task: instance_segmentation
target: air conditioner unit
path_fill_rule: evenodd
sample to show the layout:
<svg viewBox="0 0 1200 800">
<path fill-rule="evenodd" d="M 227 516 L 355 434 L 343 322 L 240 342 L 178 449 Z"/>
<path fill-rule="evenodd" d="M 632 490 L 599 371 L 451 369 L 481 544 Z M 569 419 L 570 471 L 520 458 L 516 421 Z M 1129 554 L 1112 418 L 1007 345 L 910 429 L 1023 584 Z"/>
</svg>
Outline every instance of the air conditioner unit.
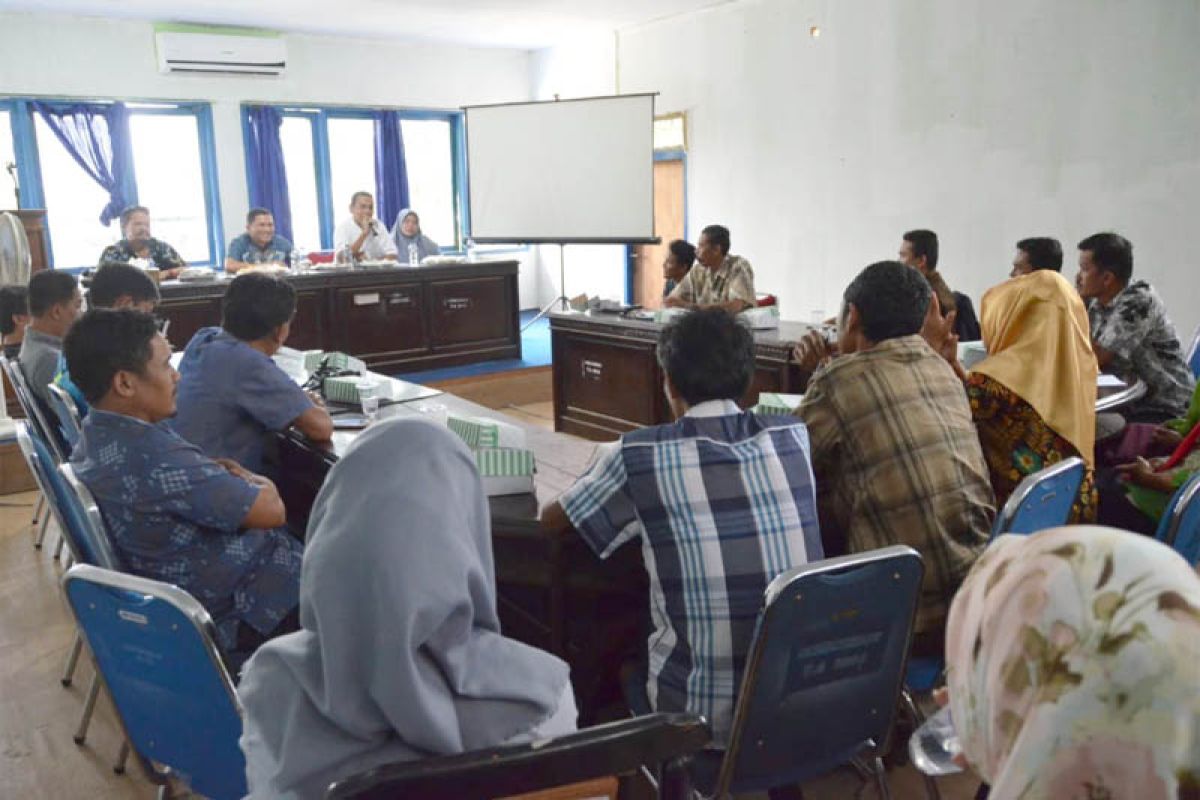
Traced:
<svg viewBox="0 0 1200 800">
<path fill-rule="evenodd" d="M 235 35 L 195 32 L 160 31 L 155 33 L 159 71 L 168 74 L 205 73 L 275 76 L 283 74 L 286 68 L 286 43 L 282 36 Z"/>
</svg>

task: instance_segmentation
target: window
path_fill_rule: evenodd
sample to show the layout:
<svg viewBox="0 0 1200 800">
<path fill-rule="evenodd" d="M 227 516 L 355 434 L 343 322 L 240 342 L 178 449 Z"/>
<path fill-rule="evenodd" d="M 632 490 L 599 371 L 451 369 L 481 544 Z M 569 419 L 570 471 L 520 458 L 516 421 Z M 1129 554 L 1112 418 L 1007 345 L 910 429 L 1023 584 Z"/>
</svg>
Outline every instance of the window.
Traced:
<svg viewBox="0 0 1200 800">
<path fill-rule="evenodd" d="M 319 204 L 313 142 L 313 120 L 306 116 L 284 116 L 280 131 L 280 136 L 288 187 L 292 225 L 293 245 L 305 252 L 321 249 Z"/>
<path fill-rule="evenodd" d="M 453 248 L 457 243 L 455 215 L 452 136 L 451 125 L 448 120 L 432 119 L 425 120 L 405 119 L 401 122 L 411 206 L 419 214 L 422 231 L 442 247 Z"/>
<path fill-rule="evenodd" d="M 12 177 L 16 167 L 14 146 L 12 132 L 12 114 L 7 108 L 0 108 L 0 171 L 0 184 L 3 188 L 0 192 L 0 208 L 16 208 L 16 202 Z"/>
<path fill-rule="evenodd" d="M 331 248 L 335 226 L 349 216 L 350 199 L 355 192 L 366 191 L 376 195 L 374 114 L 363 109 L 279 106 L 283 119 L 280 135 L 296 244 L 310 248 Z M 445 249 L 457 249 L 462 242 L 459 208 L 465 180 L 459 168 L 461 140 L 461 116 L 455 112 L 399 111 L 404 146 L 411 207 L 420 214 L 422 230 Z M 379 218 L 390 229 L 396 220 Z"/>
<path fill-rule="evenodd" d="M 329 117 L 328 122 L 328 131 L 330 174 L 330 191 L 335 225 L 348 216 L 352 196 L 355 192 L 364 191 L 376 195 L 374 161 L 374 122 L 367 119 Z M 389 228 L 395 220 L 380 220 Z"/>
<path fill-rule="evenodd" d="M 221 232 L 215 183 L 215 150 L 208 104 L 185 103 L 129 103 L 131 144 L 137 203 L 151 209 L 153 235 L 175 247 L 185 259 L 193 263 L 214 264 Z M 100 213 L 110 201 L 109 196 L 82 168 L 41 117 L 32 110 L 30 101 L 16 99 L 0 104 L 0 166 L 15 161 L 21 177 L 23 207 L 46 207 L 48 233 L 55 268 L 94 266 L 104 248 L 122 237 L 117 219 L 107 226 L 99 224 Z"/>
<path fill-rule="evenodd" d="M 107 227 L 100 224 L 99 216 L 109 201 L 109 195 L 77 164 L 40 115 L 34 115 L 34 121 L 44 199 L 47 211 L 47 226 L 50 231 L 55 267 L 95 266 L 104 248 L 121 238 L 117 219 Z"/>
<path fill-rule="evenodd" d="M 653 145 L 655 150 L 685 150 L 687 145 L 686 138 L 686 116 L 682 113 L 676 113 L 655 118 L 653 125 Z"/>
<path fill-rule="evenodd" d="M 208 262 L 211 258 L 203 173 L 197 119 L 189 114 L 136 113 L 131 115 L 130 125 L 139 203 L 150 209 L 153 236 L 172 245 L 186 262 Z"/>
</svg>

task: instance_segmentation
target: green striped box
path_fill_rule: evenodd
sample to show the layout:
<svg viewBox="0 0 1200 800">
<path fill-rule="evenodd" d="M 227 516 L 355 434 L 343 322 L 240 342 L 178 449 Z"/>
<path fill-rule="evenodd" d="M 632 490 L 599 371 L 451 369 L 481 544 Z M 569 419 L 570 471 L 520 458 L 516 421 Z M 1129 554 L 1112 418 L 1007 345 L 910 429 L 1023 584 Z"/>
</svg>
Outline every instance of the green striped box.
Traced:
<svg viewBox="0 0 1200 800">
<path fill-rule="evenodd" d="M 487 418 L 449 415 L 447 419 L 447 425 L 454 432 L 472 449 L 485 448 L 522 448 L 525 443 L 524 432 L 518 427 Z"/>
<path fill-rule="evenodd" d="M 803 394 L 764 393 L 759 394 L 758 403 L 751 409 L 754 413 L 768 415 L 793 415 L 803 399 Z"/>
<path fill-rule="evenodd" d="M 325 399 L 330 402 L 352 404 L 359 402 L 357 383 L 362 379 L 357 376 L 345 376 L 343 377 L 330 377 L 325 379 L 323 384 Z"/>
<path fill-rule="evenodd" d="M 305 372 L 311 373 L 315 371 L 320 365 L 325 354 L 323 350 L 307 350 L 302 353 Z"/>
<path fill-rule="evenodd" d="M 533 452 L 527 449 L 511 448 L 482 448 L 475 451 L 476 464 L 482 477 L 503 477 L 533 475 L 536 471 L 536 465 Z"/>
</svg>

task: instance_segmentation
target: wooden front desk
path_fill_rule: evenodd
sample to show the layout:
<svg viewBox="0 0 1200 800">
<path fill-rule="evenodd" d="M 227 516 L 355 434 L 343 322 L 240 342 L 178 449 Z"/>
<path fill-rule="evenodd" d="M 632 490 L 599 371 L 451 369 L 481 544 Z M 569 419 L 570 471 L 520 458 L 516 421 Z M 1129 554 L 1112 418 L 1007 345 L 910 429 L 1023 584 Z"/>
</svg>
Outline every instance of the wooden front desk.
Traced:
<svg viewBox="0 0 1200 800">
<path fill-rule="evenodd" d="M 616 315 L 551 313 L 555 429 L 596 440 L 612 440 L 629 431 L 673 420 L 663 390 L 664 374 L 656 358 L 656 343 L 662 324 L 624 319 Z M 811 327 L 805 324 L 783 322 L 778 330 L 755 331 L 756 368 L 751 386 L 741 404 L 754 405 L 760 392 L 801 393 L 803 379 L 791 356 L 794 345 Z"/>
<path fill-rule="evenodd" d="M 381 408 L 383 417 L 421 413 L 420 408 L 429 404 L 443 405 L 450 413 L 495 418 L 523 428 L 537 464 L 536 495 L 525 494 L 490 498 L 492 536 L 499 612 L 503 634 L 558 655 L 569 664 L 582 726 L 606 719 L 623 703 L 619 682 L 620 664 L 644 647 L 649 617 L 647 579 L 638 545 L 628 544 L 602 562 L 574 532 L 553 535 L 542 530 L 537 521 L 539 506 L 553 500 L 583 473 L 593 458 L 596 444 L 537 428 L 452 395 L 444 394 L 428 399 Z M 356 438 L 357 432 L 337 431 L 331 444 L 318 446 L 291 430 L 268 438 L 267 465 L 275 473 L 293 531 L 305 531 L 311 507 L 328 471 Z M 403 523 L 398 521 L 396 531 L 379 533 L 403 535 Z"/>
<path fill-rule="evenodd" d="M 310 272 L 284 276 L 297 289 L 297 311 L 287 345 L 296 348 L 347 352 L 364 360 L 371 368 L 390 371 L 412 371 L 521 356 L 516 260 L 449 265 Z M 169 339 L 181 349 L 201 327 L 221 324 L 221 300 L 230 279 L 223 277 L 215 282 L 194 284 L 169 281 L 162 284 L 160 314 L 170 320 Z"/>
</svg>

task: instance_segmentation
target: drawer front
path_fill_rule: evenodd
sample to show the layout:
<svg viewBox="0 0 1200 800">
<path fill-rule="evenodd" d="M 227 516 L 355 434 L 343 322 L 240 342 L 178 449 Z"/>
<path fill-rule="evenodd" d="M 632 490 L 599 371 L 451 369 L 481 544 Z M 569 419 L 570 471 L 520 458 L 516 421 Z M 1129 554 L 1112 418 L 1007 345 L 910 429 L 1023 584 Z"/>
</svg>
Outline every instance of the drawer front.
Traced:
<svg viewBox="0 0 1200 800">
<path fill-rule="evenodd" d="M 429 286 L 431 335 L 433 346 L 510 340 L 515 337 L 515 322 L 512 317 L 511 282 L 506 276 L 432 282 Z"/>
<path fill-rule="evenodd" d="M 652 345 L 614 341 L 601 341 L 561 334 L 554 335 L 555 406 L 559 416 L 597 425 L 613 430 L 631 429 L 662 422 L 664 414 L 661 380 Z"/>
<path fill-rule="evenodd" d="M 337 316 L 340 322 L 338 349 L 360 356 L 422 351 L 427 349 L 420 284 L 410 284 L 338 289 L 336 295 Z"/>
<path fill-rule="evenodd" d="M 205 327 L 221 325 L 221 300 L 217 298 L 207 299 L 172 301 L 165 301 L 159 304 L 157 315 L 170 321 L 167 338 L 176 349 L 181 350 L 186 347 L 196 332 Z"/>
</svg>

